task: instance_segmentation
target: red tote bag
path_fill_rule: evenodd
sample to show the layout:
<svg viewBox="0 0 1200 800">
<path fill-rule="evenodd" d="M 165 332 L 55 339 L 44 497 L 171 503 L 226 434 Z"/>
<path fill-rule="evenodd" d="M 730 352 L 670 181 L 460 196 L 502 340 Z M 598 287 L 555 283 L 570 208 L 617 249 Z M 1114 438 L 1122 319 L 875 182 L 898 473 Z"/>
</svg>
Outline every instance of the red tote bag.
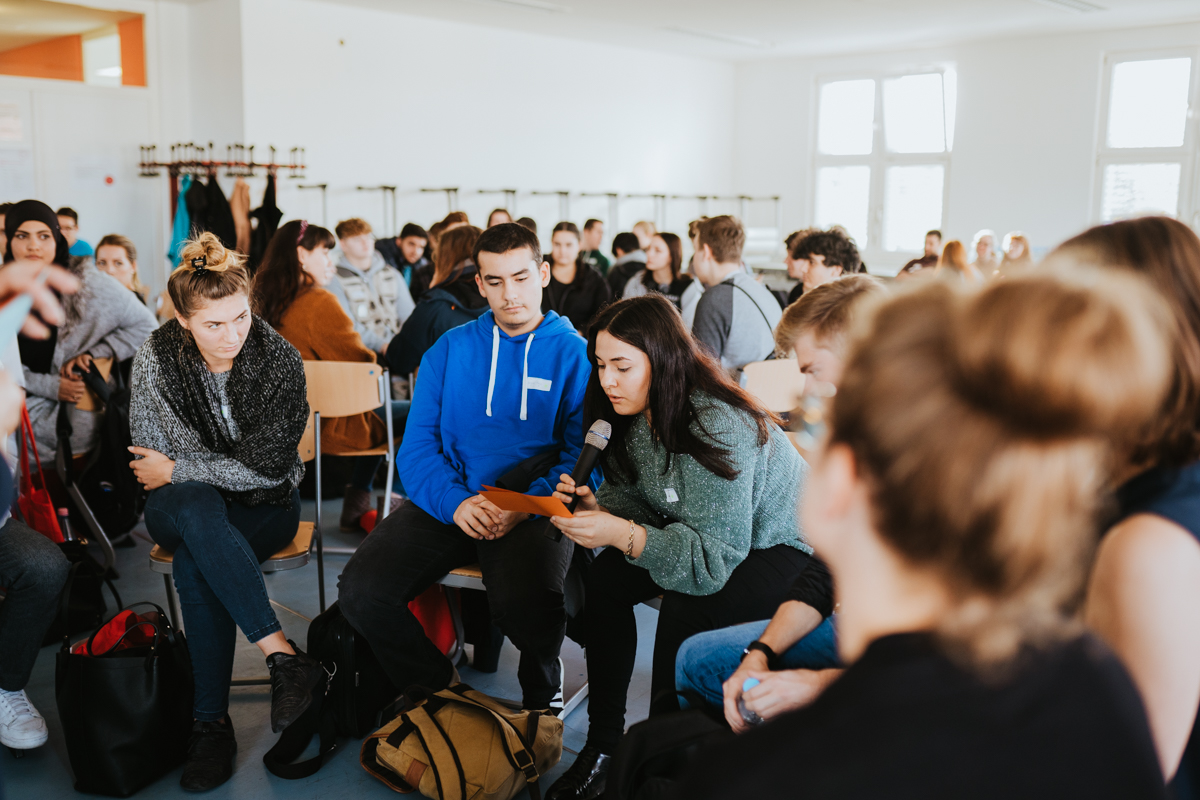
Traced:
<svg viewBox="0 0 1200 800">
<path fill-rule="evenodd" d="M 20 473 L 20 490 L 18 496 L 18 506 L 26 524 L 56 543 L 62 543 L 64 539 L 59 525 L 55 507 L 47 488 L 27 408 L 22 406 L 21 435 L 19 441 Z M 27 449 L 27 441 L 32 450 L 37 469 L 38 488 L 34 478 Z"/>
</svg>

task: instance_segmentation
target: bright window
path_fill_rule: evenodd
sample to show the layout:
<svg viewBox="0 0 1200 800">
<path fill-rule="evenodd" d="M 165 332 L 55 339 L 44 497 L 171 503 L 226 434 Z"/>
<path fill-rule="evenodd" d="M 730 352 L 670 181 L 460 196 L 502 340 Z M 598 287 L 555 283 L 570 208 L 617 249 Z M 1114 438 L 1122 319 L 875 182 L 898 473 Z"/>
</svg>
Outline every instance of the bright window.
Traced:
<svg viewBox="0 0 1200 800">
<path fill-rule="evenodd" d="M 921 252 L 926 230 L 941 227 L 946 176 L 953 139 L 955 81 L 953 69 L 910 74 L 823 82 L 819 88 L 814 223 L 819 226 L 840 225 L 850 233 L 862 251 Z"/>
<path fill-rule="evenodd" d="M 1193 215 L 1196 210 L 1195 173 L 1195 123 L 1189 116 L 1197 101 L 1196 59 L 1193 52 L 1112 56 L 1108 60 L 1097 160 L 1096 217 L 1102 222 L 1148 214 L 1167 214 L 1195 224 Z"/>
</svg>

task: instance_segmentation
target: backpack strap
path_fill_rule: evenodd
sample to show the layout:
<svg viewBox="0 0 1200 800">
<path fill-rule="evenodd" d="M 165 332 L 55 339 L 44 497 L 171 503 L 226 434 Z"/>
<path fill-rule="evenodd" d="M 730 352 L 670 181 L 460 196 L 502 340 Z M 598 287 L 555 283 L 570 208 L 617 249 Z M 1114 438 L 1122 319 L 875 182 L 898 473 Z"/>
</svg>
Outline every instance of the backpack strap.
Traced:
<svg viewBox="0 0 1200 800">
<path fill-rule="evenodd" d="M 485 710 L 500 724 L 501 731 L 510 733 L 519 745 L 515 748 L 507 735 L 500 737 L 504 743 L 505 754 L 514 768 L 524 773 L 527 783 L 534 784 L 540 778 L 532 748 L 533 740 L 527 741 L 524 734 L 503 715 L 489 705 L 473 697 L 468 696 L 467 692 L 479 694 L 465 684 L 460 684 L 445 691 L 457 695 L 457 701 Z"/>
<path fill-rule="evenodd" d="M 742 292 L 752 303 L 760 313 L 764 320 L 773 341 L 773 335 L 774 327 L 770 322 L 762 308 L 750 293 L 736 282 L 736 279 L 728 282 L 735 288 Z M 771 350 L 762 360 L 768 360 L 770 356 L 774 354 L 774 344 Z"/>
<path fill-rule="evenodd" d="M 283 731 L 275 745 L 263 755 L 263 763 L 272 774 L 287 780 L 296 780 L 308 777 L 316 773 L 336 748 L 336 733 L 333 707 L 323 703 L 328 691 L 330 677 L 326 673 L 326 691 L 314 693 L 313 702 L 299 719 Z M 317 756 L 301 762 L 293 763 L 305 750 L 315 734 L 321 737 Z"/>
<path fill-rule="evenodd" d="M 458 754 L 446 731 L 424 704 L 404 714 L 405 719 L 413 723 L 413 734 L 417 737 L 430 760 L 430 766 L 433 770 L 439 798 L 443 800 L 467 800 L 465 774 Z M 441 779 L 441 771 L 439 763 L 446 767 L 447 755 L 451 759 L 458 776 L 459 794 L 457 798 L 447 797 L 446 788 Z M 430 741 L 425 735 L 425 730 L 439 734 L 442 746 L 435 751 L 430 745 Z"/>
</svg>

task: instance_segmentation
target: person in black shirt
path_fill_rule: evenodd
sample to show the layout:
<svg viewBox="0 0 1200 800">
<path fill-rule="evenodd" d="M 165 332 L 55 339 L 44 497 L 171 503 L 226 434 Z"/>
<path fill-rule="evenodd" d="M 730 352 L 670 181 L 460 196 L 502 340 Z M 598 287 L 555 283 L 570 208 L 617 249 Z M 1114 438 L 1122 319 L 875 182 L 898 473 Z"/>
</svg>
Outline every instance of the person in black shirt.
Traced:
<svg viewBox="0 0 1200 800">
<path fill-rule="evenodd" d="M 897 275 L 897 279 L 906 279 L 915 275 L 926 269 L 931 271 L 937 266 L 942 246 L 942 234 L 940 230 L 930 230 L 925 234 L 924 251 L 922 257 L 908 261 Z"/>
<path fill-rule="evenodd" d="M 613 240 L 612 249 L 614 259 L 606 275 L 607 282 L 614 297 L 622 297 L 626 284 L 631 277 L 646 267 L 646 255 L 640 244 L 636 235 L 631 232 L 623 232 L 616 235 Z"/>
<path fill-rule="evenodd" d="M 1092 262 L 1135 273 L 1159 290 L 1170 308 L 1175 342 L 1171 351 L 1176 379 L 1154 427 L 1127 458 L 1126 482 L 1116 491 L 1117 517 L 1111 520 L 1098 548 L 1085 609 L 1085 621 L 1121 658 L 1143 695 L 1163 770 L 1176 800 L 1200 797 L 1200 731 L 1196 723 L 1200 697 L 1200 631 L 1194 623 L 1200 615 L 1200 426 L 1196 412 L 1200 391 L 1200 239 L 1187 225 L 1167 217 L 1145 217 L 1095 227 L 1063 244 L 1045 260 L 1050 270 Z"/>
<path fill-rule="evenodd" d="M 888 798 L 1074 798 L 1135 800 L 1164 797 L 1163 779 L 1138 693 L 1114 656 L 1096 639 L 1081 634 L 1066 608 L 1080 594 L 1112 453 L 1133 441 L 1160 409 L 1171 375 L 1160 301 L 1143 284 L 1119 275 L 1070 283 L 1042 275 L 996 283 L 972 295 L 938 281 L 879 306 L 851 348 L 830 416 L 827 443 L 817 457 L 801 509 L 803 529 L 832 572 L 839 593 L 838 650 L 849 669 L 810 705 L 698 753 L 678 796 L 694 800 L 723 797 Z M 744 694 L 746 706 L 771 707 L 755 686 Z"/>
<path fill-rule="evenodd" d="M 597 271 L 583 263 L 580 257 L 581 238 L 578 227 L 572 222 L 559 222 L 552 231 L 551 280 L 543 295 L 542 306 L 543 313 L 552 310 L 569 320 L 581 334 L 585 333 L 588 325 L 602 307 L 608 304 L 612 296 L 609 286 Z"/>
</svg>

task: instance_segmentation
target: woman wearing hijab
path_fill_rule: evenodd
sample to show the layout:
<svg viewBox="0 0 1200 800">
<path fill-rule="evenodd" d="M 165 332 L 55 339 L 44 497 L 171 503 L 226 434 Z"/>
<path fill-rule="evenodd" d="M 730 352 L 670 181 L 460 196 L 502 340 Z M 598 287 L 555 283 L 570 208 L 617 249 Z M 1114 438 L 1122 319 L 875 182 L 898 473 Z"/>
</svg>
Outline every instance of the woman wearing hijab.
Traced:
<svg viewBox="0 0 1200 800">
<path fill-rule="evenodd" d="M 82 283 L 79 292 L 64 298 L 65 322 L 52 328 L 50 338 L 40 341 L 18 337 L 27 393 L 26 402 L 42 462 L 52 461 L 57 451 L 56 424 L 60 402 L 75 404 L 84 396 L 84 384 L 74 370 L 87 371 L 95 358 L 109 358 L 115 363 L 131 358 L 157 325 L 153 314 L 115 278 L 94 268 L 90 259 L 74 260 L 69 257 L 69 246 L 60 229 L 56 214 L 48 205 L 36 200 L 25 200 L 14 205 L 5 216 L 6 247 L 5 264 L 16 260 L 61 266 L 70 270 Z M 78 410 L 71 405 L 68 416 L 72 426 L 71 445 L 74 453 L 84 453 L 94 445 L 98 434 L 98 413 Z"/>
</svg>

